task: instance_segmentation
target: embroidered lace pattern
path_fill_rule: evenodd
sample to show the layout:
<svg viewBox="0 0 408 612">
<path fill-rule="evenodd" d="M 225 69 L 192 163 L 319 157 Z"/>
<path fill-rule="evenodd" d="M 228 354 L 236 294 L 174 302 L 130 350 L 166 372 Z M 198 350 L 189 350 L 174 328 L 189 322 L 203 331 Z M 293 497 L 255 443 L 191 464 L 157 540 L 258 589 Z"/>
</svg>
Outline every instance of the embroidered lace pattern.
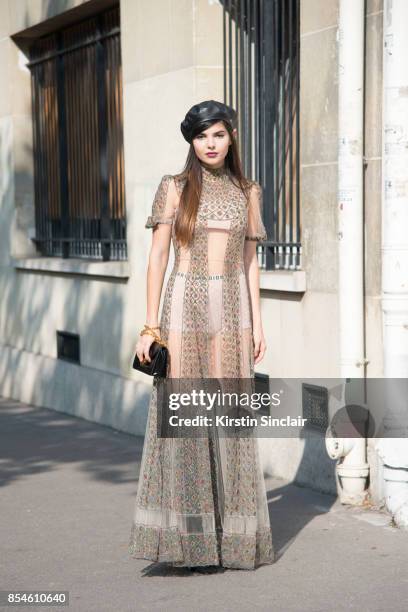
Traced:
<svg viewBox="0 0 408 612">
<path fill-rule="evenodd" d="M 219 436 L 213 428 L 207 438 L 157 438 L 157 419 L 161 408 L 158 402 L 157 385 L 154 380 L 152 391 L 129 546 L 131 557 L 168 562 L 175 566 L 219 565 L 232 568 L 253 569 L 259 565 L 275 561 L 264 479 L 260 463 L 258 441 L 255 437 L 226 438 Z M 160 321 L 162 338 L 168 343 L 170 357 L 168 376 L 176 378 L 254 378 L 251 304 L 243 260 L 245 240 L 263 241 L 267 238 L 262 219 L 262 188 L 254 180 L 249 204 L 239 187 L 233 183 L 225 168 L 211 169 L 202 165 L 203 183 L 193 240 L 188 248 L 180 247 L 175 239 L 174 224 L 178 209 L 173 209 L 168 197 L 169 185 L 173 179 L 179 196 L 184 186 L 177 176 L 164 175 L 157 189 L 146 227 L 154 229 L 160 223 L 172 225 L 172 242 L 175 256 L 174 265 L 165 290 Z"/>
</svg>

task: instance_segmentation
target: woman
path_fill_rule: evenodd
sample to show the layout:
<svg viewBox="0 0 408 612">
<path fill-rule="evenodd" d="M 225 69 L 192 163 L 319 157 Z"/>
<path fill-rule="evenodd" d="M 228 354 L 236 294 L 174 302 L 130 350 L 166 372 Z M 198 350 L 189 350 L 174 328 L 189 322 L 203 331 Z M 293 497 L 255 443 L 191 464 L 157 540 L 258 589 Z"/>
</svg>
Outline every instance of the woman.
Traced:
<svg viewBox="0 0 408 612">
<path fill-rule="evenodd" d="M 163 175 L 157 190 L 146 226 L 154 230 L 147 274 L 147 321 L 136 347 L 138 358 L 149 360 L 149 347 L 157 336 L 167 344 L 170 356 L 168 377 L 179 379 L 254 379 L 254 365 L 263 359 L 266 348 L 260 313 L 259 278 L 256 243 L 267 238 L 262 219 L 262 191 L 258 182 L 245 179 L 242 173 L 236 139 L 236 113 L 232 108 L 213 99 L 193 106 L 181 124 L 181 130 L 190 147 L 184 170 L 179 176 Z M 131 556 L 184 567 L 215 566 L 249 569 L 274 561 L 274 556 L 264 480 L 259 460 L 257 439 L 252 436 L 234 438 L 220 436 L 212 429 L 207 438 L 157 438 L 157 421 L 162 407 L 158 401 L 157 382 L 154 378 L 129 548 Z M 159 327 L 158 311 L 171 240 L 174 248 L 175 263 L 167 284 Z"/>
</svg>

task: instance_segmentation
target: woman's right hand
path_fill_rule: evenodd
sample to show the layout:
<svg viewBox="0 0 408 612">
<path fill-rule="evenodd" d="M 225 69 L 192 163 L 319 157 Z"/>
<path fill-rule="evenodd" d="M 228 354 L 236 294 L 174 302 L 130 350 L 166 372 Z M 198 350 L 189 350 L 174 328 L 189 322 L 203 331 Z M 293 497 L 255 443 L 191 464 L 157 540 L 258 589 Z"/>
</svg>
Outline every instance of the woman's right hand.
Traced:
<svg viewBox="0 0 408 612">
<path fill-rule="evenodd" d="M 136 345 L 136 353 L 141 363 L 145 360 L 150 363 L 151 361 L 149 354 L 150 347 L 155 340 L 153 336 L 149 334 L 145 334 L 140 336 Z"/>
</svg>

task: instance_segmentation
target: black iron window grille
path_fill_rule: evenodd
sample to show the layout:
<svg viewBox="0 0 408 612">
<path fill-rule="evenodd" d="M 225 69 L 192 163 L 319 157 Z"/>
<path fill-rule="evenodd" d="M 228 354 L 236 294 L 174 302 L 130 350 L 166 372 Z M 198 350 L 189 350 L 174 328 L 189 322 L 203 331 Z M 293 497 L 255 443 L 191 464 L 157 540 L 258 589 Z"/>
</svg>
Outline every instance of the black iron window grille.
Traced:
<svg viewBox="0 0 408 612">
<path fill-rule="evenodd" d="M 42 255 L 108 260 L 122 260 L 127 258 L 123 146 L 122 76 L 121 63 L 119 6 L 38 39 L 30 47 L 28 66 L 31 72 L 35 195 L 36 245 Z"/>
<path fill-rule="evenodd" d="M 238 135 L 244 171 L 247 176 L 259 181 L 263 188 L 263 218 L 268 237 L 267 241 L 258 245 L 258 254 L 261 267 L 267 270 L 278 269 L 299 269 L 301 265 L 299 174 L 299 94 L 300 0 L 222 0 L 223 8 L 224 74 L 224 102 L 232 105 L 237 109 L 239 117 Z"/>
</svg>

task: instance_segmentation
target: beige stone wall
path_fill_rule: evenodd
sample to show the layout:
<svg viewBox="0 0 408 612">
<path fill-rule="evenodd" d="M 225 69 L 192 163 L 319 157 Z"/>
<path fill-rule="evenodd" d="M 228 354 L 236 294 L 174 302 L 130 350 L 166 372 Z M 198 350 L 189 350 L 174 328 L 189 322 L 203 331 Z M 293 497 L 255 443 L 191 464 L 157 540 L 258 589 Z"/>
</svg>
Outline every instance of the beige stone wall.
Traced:
<svg viewBox="0 0 408 612">
<path fill-rule="evenodd" d="M 304 339 L 302 360 L 309 364 L 307 372 L 301 370 L 299 376 L 339 376 L 337 277 L 338 276 L 336 195 L 337 185 L 337 58 L 336 39 L 338 2 L 332 1 L 323 3 L 309 0 L 301 2 L 301 71 L 300 84 L 301 200 L 303 263 L 307 278 L 307 291 L 302 300 L 302 326 Z"/>
<path fill-rule="evenodd" d="M 263 292 L 263 317 L 266 322 L 268 353 L 264 363 L 258 368 L 274 377 L 335 377 L 339 375 L 339 359 L 337 277 L 338 273 L 336 228 L 337 152 L 337 55 L 336 51 L 337 1 L 301 0 L 300 85 L 300 190 L 302 257 L 302 267 L 306 272 L 306 288 L 306 293 L 273 292 Z"/>
</svg>

